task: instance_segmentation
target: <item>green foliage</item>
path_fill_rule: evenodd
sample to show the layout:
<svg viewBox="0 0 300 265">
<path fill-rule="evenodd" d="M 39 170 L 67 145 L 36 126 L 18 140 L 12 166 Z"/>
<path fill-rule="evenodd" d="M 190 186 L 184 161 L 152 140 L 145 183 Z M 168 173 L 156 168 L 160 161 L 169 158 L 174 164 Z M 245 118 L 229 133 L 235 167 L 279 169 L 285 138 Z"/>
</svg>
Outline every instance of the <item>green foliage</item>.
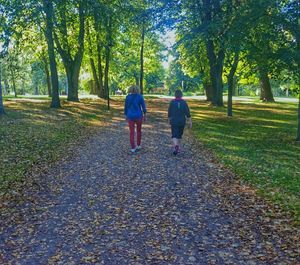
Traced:
<svg viewBox="0 0 300 265">
<path fill-rule="evenodd" d="M 178 54 L 175 54 L 175 60 L 171 62 L 170 66 L 169 67 L 166 79 L 166 85 L 169 92 L 169 94 L 173 94 L 176 89 L 181 89 L 185 92 L 189 91 L 191 92 L 195 92 L 200 90 L 200 86 L 201 82 L 200 77 L 199 75 L 194 75 L 196 76 L 192 77 L 184 72 L 182 66 L 181 61 L 178 60 Z"/>
</svg>

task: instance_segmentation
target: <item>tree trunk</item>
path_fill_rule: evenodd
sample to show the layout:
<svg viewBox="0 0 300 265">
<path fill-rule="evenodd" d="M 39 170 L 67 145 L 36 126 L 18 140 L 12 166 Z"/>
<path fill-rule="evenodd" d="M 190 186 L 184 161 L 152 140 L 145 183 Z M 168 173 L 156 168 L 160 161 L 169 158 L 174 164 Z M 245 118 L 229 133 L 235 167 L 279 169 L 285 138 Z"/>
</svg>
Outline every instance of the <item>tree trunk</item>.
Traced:
<svg viewBox="0 0 300 265">
<path fill-rule="evenodd" d="M 15 78 L 14 72 L 11 68 L 11 76 L 12 80 L 13 90 L 15 98 L 17 98 L 17 91 L 16 87 Z"/>
<path fill-rule="evenodd" d="M 274 102 L 274 99 L 271 87 L 270 82 L 267 71 L 260 69 L 259 70 L 259 75 L 261 90 L 261 95 L 260 99 L 267 102 Z"/>
<path fill-rule="evenodd" d="M 140 58 L 140 83 L 139 81 L 140 89 L 140 93 L 143 94 L 144 90 L 143 86 L 144 72 L 144 50 L 145 34 L 145 27 L 143 24 L 142 29 L 141 39 L 142 43 L 141 41 Z"/>
<path fill-rule="evenodd" d="M 231 116 L 233 115 L 232 110 L 232 101 L 234 86 L 234 76 L 238 65 L 239 59 L 239 51 L 235 52 L 234 59 L 233 63 L 228 76 L 228 101 L 227 112 L 227 116 Z"/>
<path fill-rule="evenodd" d="M 109 73 L 110 59 L 110 55 L 112 44 L 112 18 L 110 17 L 108 17 L 107 26 L 106 40 L 105 53 L 105 60 L 104 79 L 104 86 L 105 96 L 107 100 L 107 105 L 108 111 L 110 108 L 110 99 L 109 94 L 110 96 L 109 89 Z"/>
<path fill-rule="evenodd" d="M 79 26 L 78 45 L 78 49 L 73 59 L 70 52 L 70 48 L 67 44 L 68 42 L 66 41 L 67 23 L 63 19 L 61 26 L 57 27 L 63 40 L 63 47 L 61 44 L 59 39 L 57 35 L 54 35 L 57 48 L 62 58 L 65 69 L 66 70 L 68 86 L 68 94 L 67 101 L 73 101 L 78 102 L 79 100 L 78 94 L 79 80 L 79 76 L 84 50 L 84 40 L 85 30 L 84 23 L 85 19 L 84 12 L 84 1 L 80 1 L 78 10 L 79 14 Z M 63 13 L 65 12 L 63 8 Z"/>
<path fill-rule="evenodd" d="M 7 79 L 7 77 L 5 77 L 4 82 L 4 93 L 9 94 L 10 92 L 10 87 L 9 83 Z"/>
<path fill-rule="evenodd" d="M 227 105 L 228 103 L 227 110 L 227 116 L 231 117 L 232 115 L 233 117 L 232 108 L 232 104 L 233 88 L 233 78 L 228 76 L 228 101 Z"/>
<path fill-rule="evenodd" d="M 97 50 L 98 56 L 97 54 L 98 60 L 98 75 L 99 79 L 98 77 L 99 83 L 99 95 L 101 98 L 105 98 L 104 86 L 103 81 L 103 70 L 102 63 L 101 48 L 100 44 L 96 45 L 98 46 Z"/>
<path fill-rule="evenodd" d="M 87 21 L 87 35 L 88 47 L 90 64 L 94 81 L 91 86 L 91 94 L 95 95 L 99 95 L 97 96 L 100 97 L 100 92 L 99 81 L 95 64 L 93 52 L 92 46 L 92 42 L 89 27 L 89 21 Z M 98 34 L 98 33 L 99 32 L 95 33 Z M 97 44 L 98 46 L 98 43 Z"/>
<path fill-rule="evenodd" d="M 39 91 L 37 83 L 35 86 L 35 89 L 34 93 L 35 95 L 39 95 Z"/>
<path fill-rule="evenodd" d="M 96 69 L 95 64 L 93 58 L 90 58 L 90 63 L 92 71 L 94 82 L 93 81 L 92 87 L 91 94 L 96 95 L 99 97 L 100 97 L 100 93 L 99 82 Z"/>
<path fill-rule="evenodd" d="M 47 88 L 48 96 L 51 97 L 52 97 L 51 86 L 51 78 L 49 69 L 47 60 L 45 61 L 44 62 L 44 69 L 46 78 Z"/>
<path fill-rule="evenodd" d="M 5 111 L 3 102 L 2 87 L 2 67 L 0 63 L 0 115 L 2 115 L 6 114 Z"/>
<path fill-rule="evenodd" d="M 212 102 L 213 95 L 212 88 L 211 84 L 207 83 L 203 83 L 204 88 L 207 100 L 206 98 L 206 100 L 210 102 Z"/>
<path fill-rule="evenodd" d="M 219 51 L 217 56 L 216 54 L 214 41 L 208 37 L 206 44 L 207 56 L 209 61 L 210 71 L 210 77 L 212 86 L 212 90 L 213 94 L 212 97 L 212 101 L 213 105 L 219 106 L 223 106 L 223 82 L 222 77 L 225 52 L 221 42 L 219 40 L 219 47 L 220 45 Z M 218 0 L 214 2 L 209 0 L 204 0 L 203 2 L 204 14 L 203 19 L 203 23 L 207 24 L 211 23 L 213 17 L 212 13 L 214 9 L 220 9 L 220 4 Z"/>
<path fill-rule="evenodd" d="M 225 54 L 223 49 L 220 50 L 217 58 L 214 51 L 214 45 L 212 40 L 208 40 L 207 43 L 207 53 L 209 61 L 210 69 L 210 76 L 212 87 L 212 101 L 213 105 L 218 106 L 223 106 L 223 82 L 222 78 L 223 70 L 224 58 Z"/>
<path fill-rule="evenodd" d="M 67 80 L 68 94 L 67 99 L 68 101 L 79 102 L 78 91 L 78 83 L 80 68 L 80 63 L 79 65 L 74 62 L 71 64 L 65 65 L 66 75 L 67 73 Z"/>
<path fill-rule="evenodd" d="M 233 92 L 233 96 L 237 96 L 237 78 L 235 75 L 233 78 L 233 88 L 232 86 Z"/>
<path fill-rule="evenodd" d="M 105 50 L 106 50 L 105 60 L 105 64 L 104 81 L 104 85 L 105 97 L 108 101 L 108 110 L 109 108 L 109 87 L 108 83 L 109 73 L 110 54 L 110 48 L 108 45 Z"/>
<path fill-rule="evenodd" d="M 101 43 L 100 32 L 101 34 L 101 25 L 99 19 L 99 14 L 94 9 L 94 25 L 96 33 L 97 51 L 97 72 L 99 93 L 98 95 L 99 97 L 104 99 L 105 97 L 104 87 L 103 78 L 102 56 L 102 49 L 103 47 Z"/>
<path fill-rule="evenodd" d="M 298 94 L 299 92 L 298 98 L 299 96 L 298 107 L 298 123 L 297 136 L 296 140 L 299 141 L 300 141 L 300 88 L 299 86 L 299 90 Z"/>
<path fill-rule="evenodd" d="M 60 108 L 59 89 L 58 77 L 57 68 L 55 57 L 54 45 L 53 34 L 53 5 L 51 0 L 44 0 L 43 3 L 44 10 L 46 15 L 46 32 L 45 32 L 48 49 L 48 53 L 50 66 L 51 77 L 52 91 L 52 99 L 50 107 L 53 108 Z"/>
</svg>

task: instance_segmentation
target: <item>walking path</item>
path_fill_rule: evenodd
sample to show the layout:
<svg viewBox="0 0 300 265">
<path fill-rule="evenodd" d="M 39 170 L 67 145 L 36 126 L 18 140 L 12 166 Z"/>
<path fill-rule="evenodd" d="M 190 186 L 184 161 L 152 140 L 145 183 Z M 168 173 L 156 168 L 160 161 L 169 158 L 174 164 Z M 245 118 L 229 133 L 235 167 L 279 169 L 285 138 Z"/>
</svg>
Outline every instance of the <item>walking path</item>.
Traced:
<svg viewBox="0 0 300 265">
<path fill-rule="evenodd" d="M 271 211 L 276 211 L 255 196 L 251 189 L 239 185 L 231 173 L 217 164 L 210 155 L 199 146 L 190 134 L 186 132 L 183 152 L 176 156 L 171 155 L 169 129 L 165 121 L 165 113 L 156 112 L 156 121 L 149 121 L 143 128 L 143 149 L 134 155 L 130 154 L 127 124 L 118 117 L 114 118 L 111 124 L 99 131 L 71 156 L 56 164 L 51 172 L 41 176 L 40 188 L 28 192 L 28 200 L 18 206 L 14 211 L 3 213 L 0 222 L 0 264 L 170 264 L 300 264 L 299 230 L 292 229 L 283 215 L 275 218 L 271 216 Z"/>
</svg>

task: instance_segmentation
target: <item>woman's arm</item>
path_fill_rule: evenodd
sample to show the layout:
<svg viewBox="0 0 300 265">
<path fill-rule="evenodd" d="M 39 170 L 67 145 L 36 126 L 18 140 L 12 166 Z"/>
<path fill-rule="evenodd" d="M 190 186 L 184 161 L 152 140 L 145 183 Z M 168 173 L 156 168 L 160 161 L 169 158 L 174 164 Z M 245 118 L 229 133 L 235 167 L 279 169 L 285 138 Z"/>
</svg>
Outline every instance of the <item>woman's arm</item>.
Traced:
<svg viewBox="0 0 300 265">
<path fill-rule="evenodd" d="M 142 110 L 144 114 L 145 115 L 147 111 L 145 103 L 143 96 L 141 96 L 141 104 Z"/>
<path fill-rule="evenodd" d="M 186 102 L 186 107 L 185 114 L 187 118 L 187 122 L 189 126 L 189 128 L 192 128 L 192 121 L 189 108 L 187 103 Z"/>
</svg>

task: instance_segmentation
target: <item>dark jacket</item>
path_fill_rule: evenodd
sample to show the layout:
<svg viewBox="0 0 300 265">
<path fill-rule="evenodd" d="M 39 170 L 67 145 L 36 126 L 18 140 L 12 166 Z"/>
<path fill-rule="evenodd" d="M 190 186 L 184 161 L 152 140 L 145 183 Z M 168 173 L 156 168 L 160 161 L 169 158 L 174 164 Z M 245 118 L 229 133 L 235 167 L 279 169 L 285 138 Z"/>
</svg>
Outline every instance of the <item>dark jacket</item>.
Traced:
<svg viewBox="0 0 300 265">
<path fill-rule="evenodd" d="M 170 102 L 168 112 L 168 117 L 170 120 L 170 124 L 174 126 L 184 126 L 186 122 L 186 118 L 190 118 L 191 117 L 189 108 L 187 102 L 182 99 L 174 99 Z"/>
<path fill-rule="evenodd" d="M 143 113 L 146 114 L 146 108 L 143 96 L 140 94 L 130 94 L 126 96 L 125 102 L 124 115 L 128 118 L 126 119 L 132 120 L 139 119 L 143 117 Z"/>
</svg>

